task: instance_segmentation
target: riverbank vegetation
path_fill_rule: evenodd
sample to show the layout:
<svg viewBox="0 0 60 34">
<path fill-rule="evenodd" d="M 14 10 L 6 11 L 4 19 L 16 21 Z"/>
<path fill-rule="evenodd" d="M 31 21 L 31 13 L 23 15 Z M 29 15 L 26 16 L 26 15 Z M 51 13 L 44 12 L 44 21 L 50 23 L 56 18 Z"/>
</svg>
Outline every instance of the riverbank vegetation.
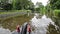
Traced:
<svg viewBox="0 0 60 34">
<path fill-rule="evenodd" d="M 23 13 L 21 12 L 26 13 L 31 13 L 33 11 L 29 10 L 11 10 L 5 11 L 7 10 L 2 10 L 1 9 L 0 14 L 9 14 L 18 13 L 16 12 L 20 13 L 18 12 Z"/>
<path fill-rule="evenodd" d="M 33 12 L 34 8 L 34 5 L 32 1 L 30 0 L 0 0 L 0 10 L 8 10 L 6 11 L 11 10 L 32 10 Z"/>
<path fill-rule="evenodd" d="M 48 5 L 47 9 L 48 13 L 47 11 L 48 16 L 50 16 L 55 23 L 60 26 L 60 7 L 59 9 L 60 4 L 60 0 L 48 0 L 51 2 L 49 3 L 48 3 L 47 7 Z"/>
<path fill-rule="evenodd" d="M 60 34 L 60 7 L 59 9 L 60 5 L 60 0 L 49 0 L 49 2 L 46 7 L 47 11 L 47 13 L 46 13 L 48 16 L 49 17 L 53 20 L 58 27 L 56 31 L 56 29 L 53 25 L 49 24 L 51 25 L 47 27 L 49 27 L 48 30 L 49 32 L 46 34 Z"/>
</svg>

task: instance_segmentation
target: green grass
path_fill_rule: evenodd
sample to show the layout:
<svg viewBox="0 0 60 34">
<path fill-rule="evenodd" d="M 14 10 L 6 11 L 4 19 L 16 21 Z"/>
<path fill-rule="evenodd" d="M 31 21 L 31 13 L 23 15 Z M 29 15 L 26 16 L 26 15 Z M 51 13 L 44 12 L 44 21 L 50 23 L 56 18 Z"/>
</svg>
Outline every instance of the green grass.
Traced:
<svg viewBox="0 0 60 34">
<path fill-rule="evenodd" d="M 0 12 L 0 14 L 9 14 L 17 12 L 27 12 L 28 11 L 30 14 L 31 10 L 13 10 L 5 11 L 4 10 Z"/>
</svg>

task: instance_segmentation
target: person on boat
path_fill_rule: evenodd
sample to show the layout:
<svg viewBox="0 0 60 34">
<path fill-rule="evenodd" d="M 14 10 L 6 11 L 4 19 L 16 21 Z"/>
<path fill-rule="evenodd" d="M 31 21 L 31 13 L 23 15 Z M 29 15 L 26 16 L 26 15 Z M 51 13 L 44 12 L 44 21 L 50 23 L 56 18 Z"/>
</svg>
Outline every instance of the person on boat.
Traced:
<svg viewBox="0 0 60 34">
<path fill-rule="evenodd" d="M 17 29 L 18 34 L 20 34 L 20 25 L 17 25 L 16 31 Z"/>
<path fill-rule="evenodd" d="M 22 33 L 27 34 L 27 25 L 28 25 L 27 23 L 24 27 L 24 32 Z"/>
<path fill-rule="evenodd" d="M 27 29 L 28 34 L 31 34 L 31 27 L 29 23 L 28 22 Z"/>
</svg>

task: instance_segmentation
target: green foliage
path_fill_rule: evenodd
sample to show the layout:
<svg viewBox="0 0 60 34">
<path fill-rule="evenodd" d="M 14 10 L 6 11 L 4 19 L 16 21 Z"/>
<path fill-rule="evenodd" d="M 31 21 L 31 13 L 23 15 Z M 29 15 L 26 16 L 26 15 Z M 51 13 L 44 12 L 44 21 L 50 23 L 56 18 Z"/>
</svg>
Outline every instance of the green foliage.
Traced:
<svg viewBox="0 0 60 34">
<path fill-rule="evenodd" d="M 51 8 L 54 9 L 60 9 L 60 0 L 49 0 L 50 2 Z"/>
<path fill-rule="evenodd" d="M 2 8 L 4 10 L 11 10 L 12 9 L 12 5 L 13 4 L 9 3 L 9 0 L 0 0 L 0 8 Z"/>
<path fill-rule="evenodd" d="M 36 5 L 36 7 L 37 5 L 36 10 L 38 13 L 44 10 L 44 7 L 41 2 L 37 2 Z"/>
<path fill-rule="evenodd" d="M 49 4 L 48 3 L 46 7 L 45 7 L 47 11 L 50 11 L 51 9 L 51 5 Z"/>
<path fill-rule="evenodd" d="M 13 0 L 12 5 L 13 3 L 13 9 L 18 9 L 16 10 L 25 9 L 33 9 L 34 7 L 34 3 L 33 5 L 32 1 L 28 0 Z"/>
<path fill-rule="evenodd" d="M 40 8 L 36 8 L 37 13 L 41 12 L 40 11 Z"/>
<path fill-rule="evenodd" d="M 60 10 L 54 10 L 54 14 L 55 16 L 60 17 Z"/>
<path fill-rule="evenodd" d="M 4 10 L 11 10 L 12 9 L 12 5 L 10 4 L 5 4 L 3 7 Z"/>
<path fill-rule="evenodd" d="M 13 10 L 11 9 L 16 10 L 20 10 L 24 9 L 29 10 L 27 9 L 34 10 L 34 5 L 31 0 L 0 0 L 0 11 L 2 7 L 3 10 Z"/>
</svg>

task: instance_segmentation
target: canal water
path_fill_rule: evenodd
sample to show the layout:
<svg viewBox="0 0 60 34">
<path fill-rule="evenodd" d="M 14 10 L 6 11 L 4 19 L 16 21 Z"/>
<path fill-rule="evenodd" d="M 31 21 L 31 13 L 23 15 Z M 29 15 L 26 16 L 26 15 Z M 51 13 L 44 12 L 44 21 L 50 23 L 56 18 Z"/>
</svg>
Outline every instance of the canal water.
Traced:
<svg viewBox="0 0 60 34">
<path fill-rule="evenodd" d="M 39 17 L 38 14 L 35 14 L 34 18 L 32 18 L 31 22 L 33 23 L 31 23 L 34 29 L 35 29 L 34 32 L 33 30 L 34 34 L 46 34 L 47 32 L 47 31 L 49 24 L 53 24 L 51 25 L 55 26 L 55 30 L 57 30 L 58 26 L 56 25 L 55 24 L 49 17 L 48 19 L 46 15 L 44 15 L 40 18 L 36 18 Z"/>
<path fill-rule="evenodd" d="M 57 30 L 58 26 L 56 25 L 55 24 L 49 17 L 48 19 L 46 15 L 44 15 L 41 17 L 38 16 L 40 15 L 36 13 L 34 17 L 30 20 L 32 28 L 34 28 L 34 30 L 30 33 L 33 34 L 45 34 L 49 31 L 47 30 L 50 23 L 51 24 L 54 26 L 55 26 L 55 30 Z M 9 29 L 5 29 L 1 27 L 0 28 L 0 34 L 12 34 L 12 33 Z M 14 31 L 13 31 L 13 32 L 17 33 Z"/>
</svg>

